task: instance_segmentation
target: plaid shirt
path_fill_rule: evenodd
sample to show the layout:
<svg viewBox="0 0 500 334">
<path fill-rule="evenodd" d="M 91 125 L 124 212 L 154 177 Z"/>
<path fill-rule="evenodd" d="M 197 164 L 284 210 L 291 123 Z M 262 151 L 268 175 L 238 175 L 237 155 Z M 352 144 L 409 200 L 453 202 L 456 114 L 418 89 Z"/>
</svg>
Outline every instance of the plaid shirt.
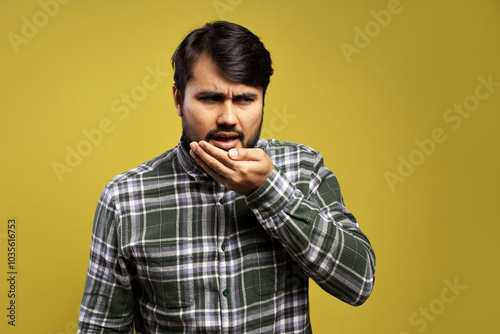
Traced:
<svg viewBox="0 0 500 334">
<path fill-rule="evenodd" d="M 368 240 L 361 232 L 352 214 L 345 208 L 336 177 L 324 164 L 319 153 L 303 145 L 260 139 L 257 145 L 270 156 L 274 164 L 272 173 L 261 187 L 247 197 L 230 191 L 212 179 L 190 156 L 183 146 L 179 145 L 158 157 L 116 177 L 106 185 L 98 204 L 94 222 L 89 267 L 79 319 L 79 333 L 133 333 L 134 324 L 136 333 L 311 333 L 308 302 L 308 277 L 312 279 L 329 293 L 352 305 L 361 305 L 371 293 L 374 281 L 375 256 Z"/>
</svg>

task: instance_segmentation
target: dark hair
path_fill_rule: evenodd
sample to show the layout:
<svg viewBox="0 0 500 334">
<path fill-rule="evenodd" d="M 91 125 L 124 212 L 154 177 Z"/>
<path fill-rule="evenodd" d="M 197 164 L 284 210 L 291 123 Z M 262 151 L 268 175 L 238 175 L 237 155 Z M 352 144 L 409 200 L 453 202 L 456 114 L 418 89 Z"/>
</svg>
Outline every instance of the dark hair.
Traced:
<svg viewBox="0 0 500 334">
<path fill-rule="evenodd" d="M 172 57 L 172 66 L 174 70 L 174 81 L 181 94 L 181 99 L 183 99 L 185 88 L 192 75 L 192 67 L 194 63 L 202 53 L 206 53 L 218 66 L 226 78 L 232 81 L 255 87 L 261 87 L 265 92 L 273 72 L 270 55 L 259 38 L 247 29 L 237 24 L 224 21 L 215 21 L 193 31 L 187 35 L 177 48 Z"/>
</svg>

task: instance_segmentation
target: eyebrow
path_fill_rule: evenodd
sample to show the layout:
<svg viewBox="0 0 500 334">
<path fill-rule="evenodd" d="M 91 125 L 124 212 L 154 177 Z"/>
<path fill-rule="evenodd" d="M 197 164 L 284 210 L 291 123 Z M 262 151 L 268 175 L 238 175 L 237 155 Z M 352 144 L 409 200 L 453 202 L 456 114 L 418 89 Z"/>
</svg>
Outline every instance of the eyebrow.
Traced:
<svg viewBox="0 0 500 334">
<path fill-rule="evenodd" d="M 215 91 L 207 90 L 203 90 L 205 91 L 201 91 L 196 94 L 196 97 L 200 98 L 201 97 L 208 97 L 224 99 L 228 96 L 227 95 L 223 93 Z M 233 99 L 244 98 L 256 98 L 258 95 L 256 93 L 248 92 L 244 92 L 244 93 L 233 95 Z"/>
</svg>

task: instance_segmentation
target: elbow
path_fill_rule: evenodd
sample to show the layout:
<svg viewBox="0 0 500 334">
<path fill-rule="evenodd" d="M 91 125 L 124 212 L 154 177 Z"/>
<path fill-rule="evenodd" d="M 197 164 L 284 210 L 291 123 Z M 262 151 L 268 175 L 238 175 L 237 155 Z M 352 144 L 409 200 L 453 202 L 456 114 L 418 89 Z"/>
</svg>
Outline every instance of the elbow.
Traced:
<svg viewBox="0 0 500 334">
<path fill-rule="evenodd" d="M 358 294 L 357 298 L 356 298 L 349 303 L 351 305 L 357 307 L 362 305 L 367 301 L 371 294 L 373 290 L 373 281 L 369 284 L 368 284 L 361 289 Z"/>
<path fill-rule="evenodd" d="M 339 280 L 332 284 L 324 285 L 319 284 L 326 292 L 349 305 L 357 307 L 363 305 L 368 299 L 373 291 L 374 283 L 374 275 L 372 270 L 368 275 L 355 277 L 347 277 Z"/>
<path fill-rule="evenodd" d="M 373 291 L 375 279 L 375 265 L 371 263 L 367 265 L 367 269 L 365 273 L 357 285 L 355 298 L 350 299 L 349 304 L 353 306 L 360 306 L 364 304 L 369 298 Z"/>
<path fill-rule="evenodd" d="M 344 298 L 340 298 L 345 302 L 353 306 L 360 306 L 365 303 L 373 292 L 375 279 L 375 258 L 373 252 L 370 252 L 362 266 L 358 266 L 358 270 L 356 270 L 348 277 L 346 277 L 346 283 L 347 293 L 342 294 Z"/>
</svg>

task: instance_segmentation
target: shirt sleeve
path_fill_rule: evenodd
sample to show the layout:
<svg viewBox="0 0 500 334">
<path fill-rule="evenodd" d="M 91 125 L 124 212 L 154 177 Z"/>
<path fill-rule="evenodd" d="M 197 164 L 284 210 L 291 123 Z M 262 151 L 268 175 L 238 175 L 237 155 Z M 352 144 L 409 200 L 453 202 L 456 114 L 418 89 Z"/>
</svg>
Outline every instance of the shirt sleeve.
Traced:
<svg viewBox="0 0 500 334">
<path fill-rule="evenodd" d="M 94 222 L 91 243 L 90 259 L 80 312 L 78 333 L 133 333 L 134 299 L 132 291 L 130 278 L 125 261 L 120 255 L 119 242 L 119 215 L 109 189 L 105 188 L 97 207 Z"/>
<path fill-rule="evenodd" d="M 323 159 L 318 152 L 312 165 L 307 167 L 311 172 L 305 174 L 293 184 L 280 169 L 275 166 L 269 177 L 261 187 L 247 197 L 248 204 L 266 231 L 273 237 L 278 239 L 292 257 L 301 267 L 305 273 L 327 292 L 345 302 L 355 306 L 363 304 L 371 293 L 374 285 L 375 256 L 369 240 L 361 231 L 354 217 L 345 207 L 336 177 L 323 163 Z M 304 171 L 304 164 L 299 167 Z"/>
</svg>

